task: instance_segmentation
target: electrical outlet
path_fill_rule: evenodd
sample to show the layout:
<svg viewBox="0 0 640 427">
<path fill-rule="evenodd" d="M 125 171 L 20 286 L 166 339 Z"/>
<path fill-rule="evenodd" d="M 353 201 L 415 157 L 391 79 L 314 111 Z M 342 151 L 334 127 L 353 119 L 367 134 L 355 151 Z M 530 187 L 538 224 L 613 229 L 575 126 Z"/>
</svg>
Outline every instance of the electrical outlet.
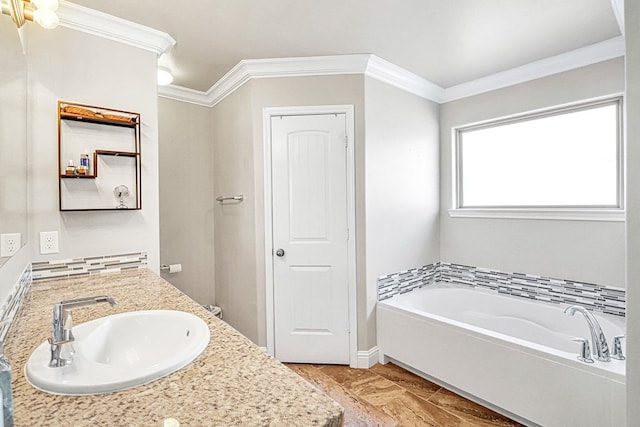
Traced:
<svg viewBox="0 0 640 427">
<path fill-rule="evenodd" d="M 0 257 L 6 257 L 11 256 L 19 250 L 21 246 L 21 233 L 6 233 L 0 235 Z"/>
<path fill-rule="evenodd" d="M 40 254 L 47 254 L 58 253 L 59 249 L 58 232 L 56 231 L 52 231 L 48 232 L 40 232 Z"/>
</svg>

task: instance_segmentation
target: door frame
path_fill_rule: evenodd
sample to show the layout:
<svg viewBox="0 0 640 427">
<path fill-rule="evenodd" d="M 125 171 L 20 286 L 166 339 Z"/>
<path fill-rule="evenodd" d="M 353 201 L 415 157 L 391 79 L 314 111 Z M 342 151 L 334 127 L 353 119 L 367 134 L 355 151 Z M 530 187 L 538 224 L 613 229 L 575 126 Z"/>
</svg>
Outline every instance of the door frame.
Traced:
<svg viewBox="0 0 640 427">
<path fill-rule="evenodd" d="M 267 352 L 274 357 L 275 351 L 275 326 L 274 293 L 272 201 L 272 158 L 271 121 L 272 117 L 287 116 L 345 114 L 347 142 L 346 151 L 347 159 L 347 174 L 346 178 L 347 192 L 347 224 L 349 232 L 349 238 L 347 242 L 348 260 L 347 259 L 349 336 L 349 355 L 350 367 L 357 367 L 357 307 L 356 274 L 355 181 L 355 132 L 354 105 L 325 105 L 323 106 L 269 107 L 263 109 L 264 178 L 264 186 L 265 268 L 266 330 Z"/>
</svg>

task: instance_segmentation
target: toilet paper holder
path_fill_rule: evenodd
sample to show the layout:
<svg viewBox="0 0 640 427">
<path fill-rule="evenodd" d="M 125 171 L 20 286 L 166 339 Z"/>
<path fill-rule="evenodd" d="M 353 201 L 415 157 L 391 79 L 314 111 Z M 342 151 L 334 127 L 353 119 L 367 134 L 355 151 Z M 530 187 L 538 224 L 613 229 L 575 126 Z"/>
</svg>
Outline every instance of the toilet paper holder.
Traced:
<svg viewBox="0 0 640 427">
<path fill-rule="evenodd" d="M 162 264 L 160 267 L 160 271 L 164 272 L 173 273 L 177 273 L 182 271 L 182 265 L 180 264 L 169 264 L 171 265 Z"/>
</svg>

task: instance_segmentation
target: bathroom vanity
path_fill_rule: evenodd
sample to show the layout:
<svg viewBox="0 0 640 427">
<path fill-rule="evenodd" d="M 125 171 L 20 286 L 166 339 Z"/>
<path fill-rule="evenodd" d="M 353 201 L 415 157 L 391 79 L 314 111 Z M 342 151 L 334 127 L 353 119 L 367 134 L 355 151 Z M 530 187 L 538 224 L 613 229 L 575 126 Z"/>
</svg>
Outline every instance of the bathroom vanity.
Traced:
<svg viewBox="0 0 640 427">
<path fill-rule="evenodd" d="M 15 426 L 52 425 L 94 426 L 99 425 L 163 426 L 166 419 L 175 419 L 183 426 L 267 426 L 276 425 L 341 426 L 343 411 L 340 406 L 255 345 L 227 324 L 214 316 L 160 277 L 144 269 L 116 274 L 101 274 L 69 279 L 35 282 L 18 313 L 8 335 L 5 351 L 12 364 Z M 151 383 L 115 393 L 79 396 L 52 395 L 35 389 L 25 378 L 24 367 L 30 355 L 51 333 L 52 306 L 60 301 L 91 295 L 110 295 L 118 303 L 114 307 L 104 304 L 83 307 L 73 312 L 75 324 L 118 313 L 141 310 L 179 310 L 197 315 L 208 324 L 211 336 L 210 344 L 191 364 L 168 376 Z"/>
</svg>

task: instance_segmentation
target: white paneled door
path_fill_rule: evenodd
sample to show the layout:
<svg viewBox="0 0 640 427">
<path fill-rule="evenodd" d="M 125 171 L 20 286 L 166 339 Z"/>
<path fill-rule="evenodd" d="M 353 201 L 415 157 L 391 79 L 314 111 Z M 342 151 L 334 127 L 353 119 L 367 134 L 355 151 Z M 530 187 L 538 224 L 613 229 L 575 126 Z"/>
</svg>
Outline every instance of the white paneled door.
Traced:
<svg viewBox="0 0 640 427">
<path fill-rule="evenodd" d="M 272 144 L 272 190 L 275 356 L 281 362 L 349 364 L 348 240 L 347 203 L 347 143 L 345 114 L 322 114 L 324 115 L 282 116 L 271 118 Z"/>
</svg>

